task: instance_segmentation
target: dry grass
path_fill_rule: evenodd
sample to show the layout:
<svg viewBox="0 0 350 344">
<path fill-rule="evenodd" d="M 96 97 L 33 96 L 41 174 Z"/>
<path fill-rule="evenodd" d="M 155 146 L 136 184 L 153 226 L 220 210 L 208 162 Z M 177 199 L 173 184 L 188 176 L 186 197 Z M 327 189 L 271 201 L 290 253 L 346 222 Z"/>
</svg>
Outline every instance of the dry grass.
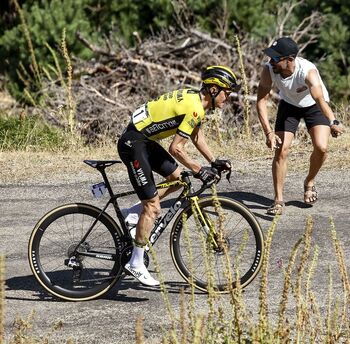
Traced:
<svg viewBox="0 0 350 344">
<path fill-rule="evenodd" d="M 350 343 L 350 330 L 347 320 L 350 308 L 349 297 L 349 278 L 346 272 L 346 267 L 343 253 L 332 220 L 329 233 L 333 243 L 335 256 L 342 281 L 342 290 L 334 297 L 333 273 L 329 272 L 328 294 L 325 298 L 317 299 L 315 295 L 319 286 L 312 286 L 312 280 L 316 270 L 319 251 L 318 247 L 312 244 L 313 222 L 312 217 L 306 220 L 304 235 L 296 243 L 291 251 L 289 262 L 284 274 L 284 283 L 281 295 L 274 295 L 274 298 L 280 299 L 277 320 L 273 320 L 269 313 L 268 287 L 269 253 L 274 233 L 278 225 L 277 217 L 268 231 L 266 243 L 266 249 L 261 273 L 260 288 L 260 305 L 259 316 L 257 320 L 247 310 L 240 288 L 230 291 L 229 306 L 224 309 L 223 304 L 228 305 L 228 298 L 209 291 L 207 301 L 209 310 L 194 311 L 192 296 L 181 294 L 180 301 L 180 311 L 177 315 L 171 310 L 171 331 L 165 329 L 163 337 L 159 343 L 173 344 L 178 343 L 203 343 L 222 344 L 245 343 L 346 343 Z M 149 343 L 145 340 L 137 343 Z M 321 312 L 322 307 L 327 310 Z"/>
<path fill-rule="evenodd" d="M 81 162 L 85 159 L 119 159 L 115 143 L 107 143 L 98 147 L 92 147 L 72 146 L 69 150 L 62 152 L 34 152 L 28 151 L 0 152 L 0 162 L 2 170 L 0 184 L 47 180 L 48 175 L 52 179 L 72 180 L 83 171 L 91 171 Z M 265 145 L 263 137 L 259 135 L 249 139 L 243 136 L 229 141 L 224 140 L 224 144 L 220 145 L 213 139 L 208 140 L 216 156 L 230 158 L 233 162 L 234 170 L 239 172 L 252 173 L 259 170 L 261 171 L 270 170 L 273 153 Z M 339 138 L 330 140 L 329 155 L 322 169 L 342 169 L 350 167 L 350 134 L 346 133 Z M 310 142 L 297 138 L 291 150 L 289 161 L 289 171 L 306 171 L 308 167 L 312 146 Z M 190 155 L 195 158 L 202 159 L 193 145 L 189 143 L 187 147 Z M 121 170 L 127 171 L 123 166 L 117 166 Z M 170 141 L 165 141 L 162 145 L 167 146 Z"/>
<path fill-rule="evenodd" d="M 228 290 L 230 297 L 219 295 L 212 291 L 209 284 L 206 310 L 195 311 L 195 300 L 193 294 L 187 295 L 182 293 L 180 299 L 180 312 L 174 313 L 168 299 L 163 279 L 160 273 L 160 278 L 164 298 L 166 302 L 171 322 L 171 331 L 165 329 L 161 343 L 173 344 L 182 343 L 209 343 L 216 344 L 251 343 L 340 343 L 350 343 L 350 328 L 347 321 L 350 308 L 349 298 L 350 294 L 349 279 L 346 269 L 344 254 L 335 229 L 334 223 L 331 219 L 329 234 L 334 247 L 334 255 L 337 262 L 343 289 L 334 296 L 333 272 L 329 269 L 328 295 L 317 300 L 316 293 L 320 286 L 313 286 L 312 281 L 316 271 L 319 253 L 319 248 L 313 244 L 312 236 L 314 224 L 311 216 L 306 219 L 305 230 L 304 234 L 295 244 L 291 251 L 289 262 L 284 274 L 284 282 L 281 295 L 274 295 L 274 298 L 280 299 L 277 321 L 270 316 L 268 295 L 269 281 L 270 249 L 273 241 L 273 237 L 278 225 L 278 215 L 269 228 L 265 242 L 265 249 L 260 277 L 259 313 L 257 321 L 247 310 L 240 285 L 235 289 Z M 210 258 L 206 251 L 204 243 L 203 254 L 203 264 L 208 265 L 208 278 L 210 281 Z M 227 270 L 227 280 L 230 280 L 231 271 Z M 152 254 L 157 266 L 159 272 L 156 257 Z M 228 300 L 230 306 L 222 308 L 224 304 L 228 305 Z M 188 229 L 185 224 L 185 234 Z M 229 261 L 231 258 L 225 253 Z M 320 311 L 323 307 L 326 311 Z M 148 343 L 146 341 L 137 343 Z"/>
<path fill-rule="evenodd" d="M 53 180 L 57 179 L 61 180 L 69 180 L 73 181 L 75 176 L 79 175 L 83 171 L 90 172 L 91 168 L 82 163 L 84 159 L 114 159 L 118 158 L 116 147 L 111 144 L 96 148 L 73 147 L 69 150 L 62 152 L 33 152 L 27 151 L 5 152 L 0 152 L 0 163 L 2 167 L 2 172 L 0 178 L 0 184 L 13 183 L 17 183 L 33 181 L 40 181 L 45 180 L 49 177 Z"/>
<path fill-rule="evenodd" d="M 5 258 L 1 254 L 0 259 L 0 343 L 2 344 L 4 340 L 4 328 L 5 308 Z"/>
</svg>

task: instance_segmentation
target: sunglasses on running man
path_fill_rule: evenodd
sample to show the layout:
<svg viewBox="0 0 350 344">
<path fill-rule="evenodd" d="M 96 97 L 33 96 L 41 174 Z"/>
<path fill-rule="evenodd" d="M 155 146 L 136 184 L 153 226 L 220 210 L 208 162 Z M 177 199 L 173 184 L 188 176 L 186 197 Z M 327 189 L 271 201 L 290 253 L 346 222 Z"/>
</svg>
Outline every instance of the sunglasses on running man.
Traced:
<svg viewBox="0 0 350 344">
<path fill-rule="evenodd" d="M 270 62 L 278 63 L 283 60 L 287 59 L 289 56 L 275 56 L 277 57 L 272 57 L 270 58 Z"/>
</svg>

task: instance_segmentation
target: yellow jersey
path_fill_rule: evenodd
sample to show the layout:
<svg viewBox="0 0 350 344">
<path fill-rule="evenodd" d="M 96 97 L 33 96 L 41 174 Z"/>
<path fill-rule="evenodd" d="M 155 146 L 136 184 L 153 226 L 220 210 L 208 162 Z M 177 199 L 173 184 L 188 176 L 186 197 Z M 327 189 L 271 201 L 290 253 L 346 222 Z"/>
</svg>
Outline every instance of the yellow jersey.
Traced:
<svg viewBox="0 0 350 344">
<path fill-rule="evenodd" d="M 137 109 L 132 116 L 132 121 L 138 131 L 142 132 L 147 138 L 154 140 L 162 139 L 168 137 L 177 133 L 184 137 L 189 138 L 195 128 L 199 126 L 205 115 L 205 113 L 198 90 L 190 89 L 180 89 L 162 95 L 156 99 L 149 101 Z"/>
</svg>

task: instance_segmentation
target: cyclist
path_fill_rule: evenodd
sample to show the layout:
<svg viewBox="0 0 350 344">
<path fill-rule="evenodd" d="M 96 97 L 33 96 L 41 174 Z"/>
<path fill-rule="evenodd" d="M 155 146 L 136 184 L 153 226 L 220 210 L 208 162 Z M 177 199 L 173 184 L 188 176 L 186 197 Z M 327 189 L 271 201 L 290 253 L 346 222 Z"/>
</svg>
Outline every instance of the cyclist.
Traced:
<svg viewBox="0 0 350 344">
<path fill-rule="evenodd" d="M 284 206 L 283 197 L 283 189 L 287 168 L 287 158 L 289 149 L 301 118 L 304 118 L 307 128 L 312 140 L 313 151 L 310 157 L 310 165 L 308 174 L 304 181 L 304 202 L 311 205 L 317 201 L 318 195 L 313 181 L 326 158 L 329 135 L 331 133 L 333 137 L 337 137 L 344 132 L 329 105 L 329 96 L 326 88 L 315 65 L 302 57 L 297 56 L 299 50 L 296 42 L 289 37 L 281 37 L 263 52 L 271 59 L 263 69 L 258 89 L 257 110 L 261 124 L 265 133 L 267 146 L 272 149 L 276 149 L 272 167 L 273 181 L 275 192 L 274 203 L 267 209 L 267 213 L 271 215 L 282 214 Z M 280 99 L 274 131 L 270 127 L 267 110 L 267 99 L 274 83 L 279 90 Z"/>
<path fill-rule="evenodd" d="M 223 107 L 230 94 L 239 89 L 236 76 L 229 68 L 222 66 L 209 66 L 202 72 L 202 85 L 200 90 L 189 89 L 182 89 L 166 93 L 154 100 L 149 101 L 134 112 L 130 123 L 122 134 L 118 142 L 118 151 L 121 159 L 127 167 L 130 180 L 142 204 L 142 210 L 136 228 L 136 235 L 134 241 L 134 247 L 130 261 L 125 265 L 125 269 L 143 284 L 150 286 L 156 286 L 160 283 L 152 277 L 143 263 L 144 249 L 155 221 L 160 213 L 160 199 L 176 189 L 164 189 L 157 191 L 152 171 L 156 172 L 162 176 L 168 181 L 177 180 L 180 176 L 180 169 L 175 159 L 195 173 L 195 177 L 204 182 L 210 182 L 218 177 L 216 168 L 221 169 L 231 169 L 231 161 L 215 159 L 207 144 L 201 127 L 201 123 L 207 110 Z M 189 157 L 184 148 L 189 138 L 198 150 L 212 166 L 203 166 Z M 156 141 L 173 135 L 174 136 L 168 152 Z"/>
</svg>

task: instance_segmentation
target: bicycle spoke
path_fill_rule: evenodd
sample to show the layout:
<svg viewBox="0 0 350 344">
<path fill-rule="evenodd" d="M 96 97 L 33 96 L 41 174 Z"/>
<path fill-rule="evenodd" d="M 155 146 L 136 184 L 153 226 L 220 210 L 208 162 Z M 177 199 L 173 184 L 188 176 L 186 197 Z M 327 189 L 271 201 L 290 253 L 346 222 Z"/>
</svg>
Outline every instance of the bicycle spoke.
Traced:
<svg viewBox="0 0 350 344">
<path fill-rule="evenodd" d="M 50 270 L 47 272 L 51 272 L 58 271 L 58 269 L 62 269 L 63 265 L 63 261 L 62 263 L 57 262 L 54 266 L 57 266 L 55 267 L 51 267 L 51 263 L 55 260 L 50 260 L 52 261 L 47 262 L 43 264 L 42 263 L 42 268 L 45 270 L 49 270 L 45 268 L 48 267 L 50 267 Z"/>
</svg>

